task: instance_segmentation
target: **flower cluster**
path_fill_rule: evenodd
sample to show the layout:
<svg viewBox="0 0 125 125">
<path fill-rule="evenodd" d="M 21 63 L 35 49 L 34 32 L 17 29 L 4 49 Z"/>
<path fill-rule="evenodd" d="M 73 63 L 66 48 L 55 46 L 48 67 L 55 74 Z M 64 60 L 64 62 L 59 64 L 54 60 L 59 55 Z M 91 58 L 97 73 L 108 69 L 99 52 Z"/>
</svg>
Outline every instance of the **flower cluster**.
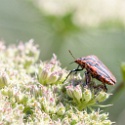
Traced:
<svg viewBox="0 0 125 125">
<path fill-rule="evenodd" d="M 68 124 L 75 125 L 91 125 L 89 124 L 95 125 L 99 124 L 100 125 L 110 125 L 113 123 L 108 118 L 108 113 L 101 112 L 100 110 L 96 111 L 94 110 L 93 106 L 97 105 L 101 102 L 106 100 L 110 94 L 107 93 L 97 88 L 83 86 L 79 83 L 84 83 L 84 79 L 79 76 L 75 76 L 79 79 L 76 79 L 71 77 L 64 83 L 62 82 L 65 78 L 67 74 L 67 70 L 60 68 L 60 63 L 57 59 L 55 53 L 50 61 L 40 61 L 40 63 L 37 63 L 39 54 L 38 46 L 34 44 L 32 40 L 28 41 L 30 42 L 25 43 L 21 43 L 15 47 L 15 45 L 6 47 L 3 42 L 0 42 L 0 84 L 0 124 L 14 124 L 12 125 L 18 124 L 22 125 L 27 124 L 63 125 L 63 124 L 70 125 Z M 91 108 L 92 112 L 87 112 L 87 107 Z M 76 82 L 76 85 L 72 84 L 72 82 Z"/>
<path fill-rule="evenodd" d="M 41 61 L 38 67 L 38 78 L 40 83 L 45 85 L 48 84 L 54 84 L 62 82 L 65 78 L 66 76 L 66 71 L 65 69 L 61 69 L 60 64 L 60 63 L 57 59 L 56 55 L 54 53 L 53 56 L 51 60 L 46 62 L 43 62 Z"/>
<path fill-rule="evenodd" d="M 82 110 L 88 107 L 88 108 L 93 106 L 97 106 L 99 102 L 102 102 L 106 100 L 111 95 L 107 93 L 102 90 L 100 91 L 95 92 L 95 90 L 92 90 L 87 87 L 82 88 L 84 87 L 80 85 L 75 86 L 71 85 L 68 86 L 66 86 L 66 90 L 68 95 L 77 106 L 79 110 Z"/>
</svg>

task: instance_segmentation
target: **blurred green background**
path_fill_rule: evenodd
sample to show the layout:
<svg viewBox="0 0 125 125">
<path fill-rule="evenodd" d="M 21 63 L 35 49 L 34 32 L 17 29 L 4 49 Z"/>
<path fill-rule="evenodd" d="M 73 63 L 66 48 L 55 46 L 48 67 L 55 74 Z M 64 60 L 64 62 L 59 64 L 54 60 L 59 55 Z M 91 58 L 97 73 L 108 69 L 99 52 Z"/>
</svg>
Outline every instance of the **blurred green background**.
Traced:
<svg viewBox="0 0 125 125">
<path fill-rule="evenodd" d="M 69 65 L 69 63 L 73 61 L 73 59 L 67 50 L 71 50 L 73 54 L 76 58 L 79 57 L 88 55 L 93 54 L 97 55 L 104 63 L 113 73 L 117 77 L 117 82 L 116 86 L 108 86 L 110 92 L 116 90 L 112 98 L 113 101 L 109 100 L 109 102 L 113 103 L 113 106 L 103 110 L 105 110 L 110 113 L 110 119 L 116 122 L 117 125 L 124 125 L 125 121 L 125 95 L 124 82 L 122 88 L 118 89 L 118 87 L 123 80 L 122 79 L 121 68 L 120 70 L 121 62 L 125 62 L 125 22 L 124 18 L 125 14 L 123 16 L 119 10 L 119 6 L 123 4 L 117 0 L 117 6 L 114 5 L 110 6 L 112 4 L 107 2 L 109 8 L 104 9 L 111 9 L 108 11 L 112 11 L 112 7 L 114 12 L 118 11 L 114 17 L 110 15 L 106 16 L 106 11 L 104 15 L 103 7 L 100 11 L 100 14 L 102 10 L 102 16 L 98 15 L 96 11 L 94 11 L 94 7 L 101 6 L 101 4 L 96 1 L 97 5 L 90 0 L 84 3 L 83 7 L 86 6 L 86 10 L 84 9 L 80 11 L 84 14 L 80 16 L 84 17 L 85 14 L 84 22 L 80 23 L 80 19 L 75 14 L 75 22 L 72 15 L 79 9 L 78 5 L 72 9 L 70 6 L 70 2 L 72 3 L 73 1 L 69 1 L 65 3 L 67 8 L 69 6 L 70 12 L 69 10 L 62 15 L 55 15 L 44 10 L 45 0 L 41 0 L 41 2 L 41 6 L 39 2 L 40 0 L 10 0 L 12 1 L 4 0 L 0 0 L 0 39 L 5 41 L 7 44 L 16 43 L 21 41 L 25 42 L 33 38 L 36 43 L 40 45 L 41 57 L 39 57 L 43 60 L 47 60 L 51 58 L 53 52 L 57 55 L 62 64 L 62 67 L 66 67 L 69 70 L 75 68 L 76 66 L 75 64 Z M 65 5 L 64 6 L 60 5 L 63 3 L 59 2 L 61 3 L 56 5 L 58 6 L 57 12 L 59 12 L 59 4 L 61 9 L 65 10 L 66 8 L 62 9 Z M 87 13 L 87 8 L 89 10 L 95 13 Z M 49 9 L 51 9 L 52 1 L 49 4 Z M 53 4 L 57 2 L 56 0 L 53 0 Z M 81 9 L 83 4 L 79 4 Z M 74 0 L 75 5 L 77 1 Z M 90 4 L 92 7 L 88 8 Z M 92 16 L 96 17 L 94 19 L 90 17 L 94 17 Z M 99 18 L 99 21 L 95 21 Z M 118 16 L 120 12 L 120 17 Z M 83 0 L 80 1 L 83 2 Z M 89 15 L 89 18 L 87 16 Z"/>
</svg>

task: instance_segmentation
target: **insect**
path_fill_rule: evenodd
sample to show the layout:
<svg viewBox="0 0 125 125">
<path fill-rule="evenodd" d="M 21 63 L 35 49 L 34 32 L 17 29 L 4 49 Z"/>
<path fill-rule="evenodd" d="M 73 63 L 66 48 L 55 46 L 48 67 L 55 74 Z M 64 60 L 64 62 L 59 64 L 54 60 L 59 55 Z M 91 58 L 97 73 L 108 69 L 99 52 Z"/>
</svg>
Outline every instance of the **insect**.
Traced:
<svg viewBox="0 0 125 125">
<path fill-rule="evenodd" d="M 71 51 L 69 51 L 72 56 L 75 60 L 74 62 L 78 64 L 78 67 L 77 68 L 70 71 L 70 73 L 69 73 L 64 81 L 68 78 L 70 74 L 74 72 L 77 73 L 79 71 L 83 71 L 81 70 L 86 69 L 85 73 L 85 77 L 86 85 L 90 83 L 91 79 L 92 78 L 90 77 L 95 78 L 100 81 L 104 84 L 105 89 L 107 89 L 105 84 L 114 85 L 116 82 L 116 78 L 114 76 L 106 66 L 94 55 L 90 55 L 85 57 L 83 57 L 76 59 L 75 58 L 72 54 Z"/>
</svg>

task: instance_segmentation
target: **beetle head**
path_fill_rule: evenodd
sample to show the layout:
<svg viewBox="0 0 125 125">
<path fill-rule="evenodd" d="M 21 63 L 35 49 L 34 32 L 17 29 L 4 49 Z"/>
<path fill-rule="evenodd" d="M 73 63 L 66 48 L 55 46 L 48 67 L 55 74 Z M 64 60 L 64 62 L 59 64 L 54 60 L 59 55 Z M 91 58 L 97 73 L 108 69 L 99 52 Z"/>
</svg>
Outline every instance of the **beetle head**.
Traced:
<svg viewBox="0 0 125 125">
<path fill-rule="evenodd" d="M 69 49 L 69 52 L 71 55 L 75 60 L 74 62 L 76 63 L 83 68 L 85 67 L 85 60 L 84 62 L 85 58 L 84 57 L 76 59 L 73 55 L 71 51 Z"/>
<path fill-rule="evenodd" d="M 79 58 L 74 61 L 76 63 L 83 68 L 85 67 L 85 63 L 84 58 Z"/>
</svg>

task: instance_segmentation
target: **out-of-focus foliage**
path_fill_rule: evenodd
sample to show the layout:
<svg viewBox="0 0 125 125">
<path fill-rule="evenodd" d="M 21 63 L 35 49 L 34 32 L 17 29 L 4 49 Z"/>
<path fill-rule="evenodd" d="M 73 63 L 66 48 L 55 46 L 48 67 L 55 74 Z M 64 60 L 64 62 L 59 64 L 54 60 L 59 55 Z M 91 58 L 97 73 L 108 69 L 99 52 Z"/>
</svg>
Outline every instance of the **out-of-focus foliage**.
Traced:
<svg viewBox="0 0 125 125">
<path fill-rule="evenodd" d="M 124 3 L 125 5 L 125 1 L 121 0 L 100 0 L 102 1 L 96 0 L 90 0 L 86 1 L 82 0 L 46 0 L 30 0 L 34 2 L 46 16 L 53 16 L 58 18 L 61 17 L 65 17 L 68 13 L 72 13 L 71 19 L 73 24 L 76 25 L 81 28 L 88 27 L 97 27 L 101 25 L 102 25 L 103 28 L 103 25 L 107 24 L 107 26 L 110 25 L 109 27 L 111 27 L 112 24 L 113 26 L 114 27 L 119 25 L 125 26 L 125 18 L 124 14 L 125 10 Z"/>
</svg>

